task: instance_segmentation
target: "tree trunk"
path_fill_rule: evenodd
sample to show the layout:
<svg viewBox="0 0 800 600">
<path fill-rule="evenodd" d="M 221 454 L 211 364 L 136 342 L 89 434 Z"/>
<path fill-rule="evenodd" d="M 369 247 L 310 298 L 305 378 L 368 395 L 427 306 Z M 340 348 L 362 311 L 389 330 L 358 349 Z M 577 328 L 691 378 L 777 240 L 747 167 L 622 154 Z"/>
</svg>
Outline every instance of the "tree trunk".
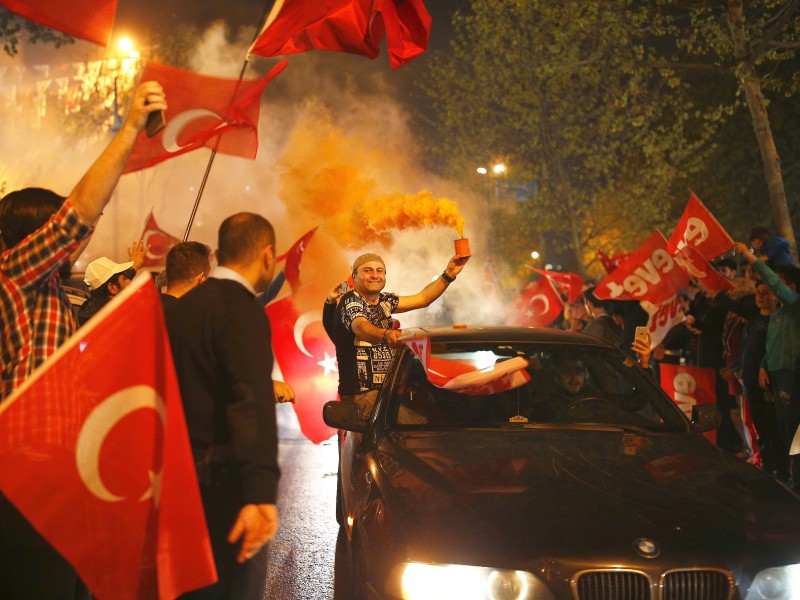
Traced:
<svg viewBox="0 0 800 600">
<path fill-rule="evenodd" d="M 771 129 L 769 118 L 760 82 L 750 55 L 749 42 L 745 28 L 745 18 L 743 12 L 743 0 L 728 0 L 727 5 L 734 54 L 739 63 L 739 78 L 751 116 L 755 135 L 758 142 L 764 167 L 772 215 L 778 234 L 790 242 L 795 262 L 798 257 L 796 240 L 792 225 L 781 172 L 780 160 Z"/>
</svg>

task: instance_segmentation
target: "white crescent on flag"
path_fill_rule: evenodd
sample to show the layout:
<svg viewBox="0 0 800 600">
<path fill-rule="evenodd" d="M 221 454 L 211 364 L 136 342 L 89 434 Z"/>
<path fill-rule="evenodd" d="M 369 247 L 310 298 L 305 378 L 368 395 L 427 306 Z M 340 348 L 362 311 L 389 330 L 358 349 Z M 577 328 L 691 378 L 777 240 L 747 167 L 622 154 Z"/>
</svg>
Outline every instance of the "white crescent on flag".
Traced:
<svg viewBox="0 0 800 600">
<path fill-rule="evenodd" d="M 174 153 L 187 146 L 187 144 L 182 145 L 177 142 L 178 138 L 182 130 L 190 123 L 196 120 L 206 118 L 213 118 L 219 120 L 219 124 L 214 129 L 221 129 L 225 124 L 222 118 L 214 112 L 206 109 L 193 109 L 182 112 L 171 118 L 163 132 L 162 143 L 164 148 L 167 152 Z"/>
<path fill-rule="evenodd" d="M 166 424 L 166 407 L 163 400 L 154 388 L 144 385 L 137 385 L 118 391 L 96 406 L 85 420 L 76 443 L 76 463 L 79 474 L 87 489 L 96 497 L 107 502 L 118 502 L 126 498 L 113 494 L 105 485 L 100 475 L 100 452 L 106 437 L 116 424 L 129 414 L 140 409 L 153 409 L 159 417 L 163 429 Z M 150 472 L 151 486 L 138 500 L 143 501 L 153 496 L 158 503 L 158 482 L 161 474 Z"/>
</svg>

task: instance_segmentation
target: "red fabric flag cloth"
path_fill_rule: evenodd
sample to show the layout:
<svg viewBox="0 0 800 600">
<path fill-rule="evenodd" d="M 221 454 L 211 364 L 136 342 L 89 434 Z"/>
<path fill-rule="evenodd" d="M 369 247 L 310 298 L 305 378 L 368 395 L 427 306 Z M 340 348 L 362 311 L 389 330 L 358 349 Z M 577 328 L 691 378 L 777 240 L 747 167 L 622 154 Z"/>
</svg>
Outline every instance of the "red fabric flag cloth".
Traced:
<svg viewBox="0 0 800 600">
<path fill-rule="evenodd" d="M 595 295 L 600 299 L 636 300 L 649 302 L 658 306 L 669 300 L 689 282 L 689 275 L 677 265 L 667 249 L 667 241 L 659 231 L 655 231 L 630 255 L 626 261 L 605 278 L 596 286 Z"/>
<path fill-rule="evenodd" d="M 629 254 L 618 251 L 615 253 L 613 257 L 609 257 L 602 249 L 598 249 L 597 254 L 598 258 L 606 271 L 608 275 L 624 262 L 628 258 Z"/>
<path fill-rule="evenodd" d="M 583 280 L 579 275 L 568 272 L 552 271 L 531 267 L 536 272 L 551 279 L 555 283 L 564 287 L 568 290 L 568 302 L 571 304 L 578 300 L 581 296 L 583 284 Z"/>
<path fill-rule="evenodd" d="M 716 404 L 716 371 L 712 368 L 660 363 L 660 380 L 662 388 L 686 415 L 690 419 L 692 406 L 699 404 Z M 710 431 L 704 433 L 712 443 L 716 443 L 716 431 Z"/>
<path fill-rule="evenodd" d="M 252 80 L 223 79 L 201 75 L 152 62 L 147 64 L 142 75 L 142 81 L 157 80 L 164 89 L 169 107 L 166 112 L 167 126 L 150 139 L 143 130 L 139 136 L 123 172 L 128 173 L 146 168 L 168 159 L 203 147 L 214 148 L 220 153 L 252 159 L 256 157 L 258 146 L 258 127 L 261 96 L 266 85 L 286 67 L 288 61 L 282 60 L 266 76 Z"/>
<path fill-rule="evenodd" d="M 0 405 L 0 488 L 35 528 L 73 565 L 94 596 L 101 600 L 168 599 L 215 582 L 216 570 L 205 523 L 185 421 L 159 297 L 151 278 L 142 274 L 87 325 L 66 342 L 19 390 Z M 42 420 L 44 410 L 52 408 L 59 418 Z"/>
<path fill-rule="evenodd" d="M 675 262 L 691 277 L 695 279 L 707 289 L 714 291 L 721 291 L 733 288 L 733 284 L 719 273 L 697 249 L 687 245 L 677 250 L 674 255 Z"/>
<path fill-rule="evenodd" d="M 27 19 L 73 36 L 105 47 L 108 43 L 113 28 L 117 7 L 117 0 L 71 0 L 67 2 L 59 2 L 52 0 L 0 0 L 0 4 L 17 14 Z"/>
<path fill-rule="evenodd" d="M 654 348 L 660 344 L 672 328 L 686 319 L 681 303 L 677 295 L 660 305 L 655 305 L 645 302 L 641 303 L 642 307 L 649 313 L 648 328 L 650 335 L 650 347 Z"/>
<path fill-rule="evenodd" d="M 286 281 L 289 283 L 292 294 L 296 293 L 300 287 L 299 268 L 302 257 L 307 245 L 319 227 L 314 227 L 293 244 L 289 251 L 285 255 L 285 265 L 284 272 Z"/>
<path fill-rule="evenodd" d="M 325 424 L 322 418 L 322 408 L 325 402 L 337 398 L 338 378 L 335 350 L 322 325 L 322 309 L 299 314 L 291 295 L 267 305 L 266 310 L 270 320 L 275 357 L 285 380 L 294 389 L 297 400 L 293 405 L 302 433 L 311 441 L 316 444 L 331 438 L 337 432 Z"/>
<path fill-rule="evenodd" d="M 526 289 L 512 304 L 506 316 L 506 322 L 510 325 L 542 327 L 546 327 L 555 321 L 563 309 L 564 303 L 548 277 L 542 277 Z"/>
<path fill-rule="evenodd" d="M 250 53 L 262 56 L 273 56 L 299 53 L 314 49 L 348 52 L 374 59 L 379 53 L 381 40 L 385 30 L 391 67 L 396 69 L 425 51 L 427 47 L 432 20 L 422 0 L 277 0 L 262 31 L 250 49 Z"/>
<path fill-rule="evenodd" d="M 167 254 L 172 247 L 181 241 L 180 239 L 171 235 L 159 227 L 151 211 L 146 221 L 143 232 L 140 238 L 144 241 L 145 247 L 149 247 L 144 259 L 144 266 L 164 266 Z"/>
<path fill-rule="evenodd" d="M 668 244 L 668 250 L 672 254 L 685 246 L 693 247 L 707 260 L 711 260 L 731 249 L 733 245 L 733 240 L 705 206 L 695 195 L 691 194 L 683 214 L 670 237 Z"/>
<path fill-rule="evenodd" d="M 487 366 L 482 366 L 466 359 L 449 359 L 432 356 L 430 350 L 430 339 L 426 336 L 415 336 L 404 340 L 405 344 L 416 354 L 425 371 L 428 381 L 438 387 L 469 395 L 480 395 L 493 394 L 519 387 L 530 381 L 532 376 L 525 370 L 531 362 L 522 357 L 517 357 Z"/>
</svg>

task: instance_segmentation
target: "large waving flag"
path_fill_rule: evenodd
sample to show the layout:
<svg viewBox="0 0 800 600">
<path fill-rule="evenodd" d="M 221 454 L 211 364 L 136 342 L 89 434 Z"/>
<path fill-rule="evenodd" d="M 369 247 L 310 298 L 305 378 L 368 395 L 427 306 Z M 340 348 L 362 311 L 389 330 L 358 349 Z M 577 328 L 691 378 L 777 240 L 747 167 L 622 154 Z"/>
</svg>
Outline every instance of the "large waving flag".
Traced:
<svg viewBox="0 0 800 600">
<path fill-rule="evenodd" d="M 702 404 L 716 404 L 716 371 L 712 368 L 660 363 L 660 382 L 662 388 L 684 413 L 687 417 L 691 418 L 692 406 Z M 709 431 L 704 434 L 712 443 L 716 443 L 716 431 Z"/>
<path fill-rule="evenodd" d="M 584 283 L 581 276 L 570 272 L 554 271 L 530 267 L 534 271 L 552 280 L 557 285 L 561 286 L 567 290 L 568 298 L 568 302 L 571 304 L 577 301 L 581 296 L 582 288 Z"/>
<path fill-rule="evenodd" d="M 563 310 L 564 302 L 548 277 L 542 277 L 526 289 L 512 304 L 506 314 L 506 322 L 510 325 L 545 327 L 553 323 Z"/>
<path fill-rule="evenodd" d="M 144 259 L 144 266 L 164 266 L 167 254 L 172 247 L 182 240 L 166 232 L 158 225 L 151 210 L 145 224 L 143 232 L 140 238 L 148 249 Z"/>
<path fill-rule="evenodd" d="M 43 0 L 0 0 L 0 4 L 22 17 L 78 38 L 106 47 L 113 27 L 117 6 L 117 0 L 75 0 L 65 1 Z"/>
<path fill-rule="evenodd" d="M 427 49 L 432 20 L 422 0 L 276 0 L 262 32 L 250 48 L 250 53 L 262 56 L 274 56 L 299 53 L 314 49 L 319 49 L 354 53 L 373 59 L 378 55 L 384 31 L 392 68 L 398 68 Z"/>
<path fill-rule="evenodd" d="M 142 81 L 157 80 L 164 88 L 169 107 L 166 112 L 167 126 L 160 132 L 150 139 L 141 131 L 123 172 L 128 173 L 149 167 L 168 159 L 203 147 L 216 148 L 220 153 L 252 159 L 256 157 L 258 146 L 258 127 L 261 96 L 266 85 L 286 67 L 287 61 L 283 59 L 266 76 L 252 80 L 223 79 L 201 75 L 152 62 L 147 64 L 142 75 Z"/>
<path fill-rule="evenodd" d="M 598 284 L 595 289 L 595 295 L 600 299 L 634 300 L 646 301 L 658 306 L 668 301 L 689 282 L 690 277 L 676 262 L 667 249 L 667 241 L 659 231 L 655 231 L 620 265 Z"/>
<path fill-rule="evenodd" d="M 695 249 L 708 260 L 712 260 L 718 256 L 730 250 L 733 245 L 733 240 L 701 201 L 692 193 L 681 218 L 675 228 L 668 242 L 668 251 L 673 253 L 687 246 Z"/>
<path fill-rule="evenodd" d="M 75 568 L 97 599 L 134 600 L 141 598 L 168 599 L 215 582 L 216 574 L 204 518 L 180 396 L 158 294 L 150 277 L 142 275 L 54 354 L 17 392 L 0 404 L 0 489 L 28 520 Z"/>
</svg>

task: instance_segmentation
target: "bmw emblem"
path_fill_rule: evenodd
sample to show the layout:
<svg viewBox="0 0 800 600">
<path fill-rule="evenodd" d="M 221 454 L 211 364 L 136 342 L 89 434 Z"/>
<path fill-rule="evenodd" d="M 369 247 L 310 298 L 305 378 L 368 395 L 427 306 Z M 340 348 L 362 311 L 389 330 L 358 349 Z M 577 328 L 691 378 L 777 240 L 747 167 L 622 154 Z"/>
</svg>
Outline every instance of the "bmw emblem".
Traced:
<svg viewBox="0 0 800 600">
<path fill-rule="evenodd" d="M 654 541 L 645 538 L 641 538 L 634 541 L 633 545 L 638 554 L 646 558 L 656 558 L 660 553 L 660 549 Z"/>
</svg>

